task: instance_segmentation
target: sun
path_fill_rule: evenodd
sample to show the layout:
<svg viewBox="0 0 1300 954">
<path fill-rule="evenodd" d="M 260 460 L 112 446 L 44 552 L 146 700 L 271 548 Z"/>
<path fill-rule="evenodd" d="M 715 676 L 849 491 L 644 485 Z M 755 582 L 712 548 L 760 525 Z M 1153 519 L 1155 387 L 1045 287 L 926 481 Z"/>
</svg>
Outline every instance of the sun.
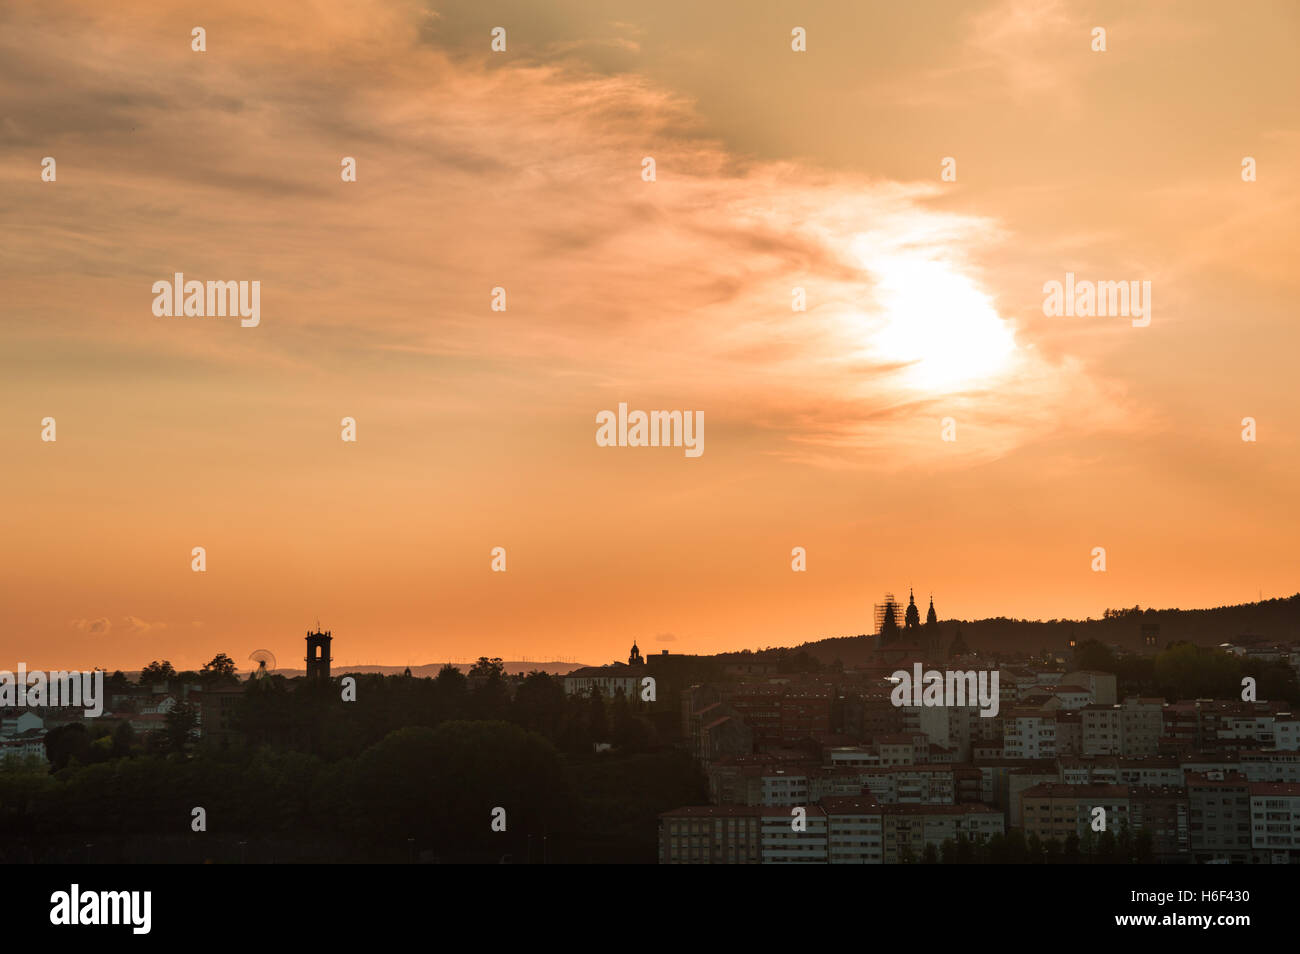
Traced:
<svg viewBox="0 0 1300 954">
<path fill-rule="evenodd" d="M 878 309 L 869 342 L 870 351 L 879 359 L 905 364 L 901 380 L 913 387 L 929 391 L 951 391 L 986 383 L 1008 369 L 1017 349 L 1011 324 L 999 315 L 989 296 L 969 277 L 942 259 L 919 253 L 895 253 L 864 256 L 863 264 L 875 280 L 874 295 Z"/>
</svg>

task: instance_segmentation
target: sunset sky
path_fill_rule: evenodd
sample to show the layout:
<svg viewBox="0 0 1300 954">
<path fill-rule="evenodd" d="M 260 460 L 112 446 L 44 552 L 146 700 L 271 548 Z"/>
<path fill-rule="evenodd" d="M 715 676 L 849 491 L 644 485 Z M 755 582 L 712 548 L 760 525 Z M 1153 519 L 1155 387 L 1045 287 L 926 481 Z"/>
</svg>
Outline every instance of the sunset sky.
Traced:
<svg viewBox="0 0 1300 954">
<path fill-rule="evenodd" d="M 299 667 L 307 628 L 333 630 L 335 663 L 422 664 L 481 655 L 609 661 L 636 640 L 645 652 L 716 652 L 867 632 L 882 593 L 934 595 L 940 617 L 1099 617 L 1106 606 L 1219 606 L 1298 590 L 1299 330 L 1300 6 L 1288 3 L 819 2 L 318 0 L 314 3 L 9 1 L 0 6 L 0 460 L 0 667 L 135 668 L 160 657 L 186 669 L 226 651 L 244 668 L 257 647 Z M 618 407 L 704 411 L 704 454 L 692 460 L 678 448 L 597 447 L 595 416 Z M 178 272 L 197 280 L 260 280 L 261 320 L 154 317 L 152 284 Z M 1120 317 L 1045 317 L 1043 284 L 1066 275 L 1097 281 L 1151 281 L 1151 326 Z M 807 548 L 808 572 L 791 572 L 792 547 Z M 342 157 L 356 157 L 358 182 L 341 181 Z M 494 546 L 507 548 L 507 573 L 491 572 Z M 507 52 L 490 51 L 494 26 L 506 27 Z M 194 546 L 207 548 L 207 572 L 191 572 Z M 340 440 L 343 417 L 357 419 L 357 442 Z M 42 418 L 57 419 L 57 442 L 41 441 Z M 1242 182 L 1244 156 L 1256 158 L 1258 182 Z M 792 28 L 807 30 L 807 52 L 791 51 Z M 956 182 L 940 181 L 942 158 L 956 159 Z M 493 287 L 507 289 L 507 311 L 490 309 Z M 44 156 L 57 159 L 57 181 L 41 181 Z M 1107 548 L 1107 572 L 1090 570 L 1096 546 Z M 1258 441 L 1241 440 L 1245 416 L 1257 419 Z M 806 289 L 807 311 L 791 310 L 793 287 Z M 1106 52 L 1091 51 L 1095 26 L 1106 28 Z M 190 49 L 196 26 L 206 29 L 206 53 Z"/>
</svg>

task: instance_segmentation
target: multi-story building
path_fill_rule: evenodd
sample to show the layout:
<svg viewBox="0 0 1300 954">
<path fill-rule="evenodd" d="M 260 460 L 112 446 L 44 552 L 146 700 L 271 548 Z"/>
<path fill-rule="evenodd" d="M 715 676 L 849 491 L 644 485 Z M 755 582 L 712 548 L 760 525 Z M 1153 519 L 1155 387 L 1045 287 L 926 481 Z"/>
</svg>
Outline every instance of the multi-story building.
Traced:
<svg viewBox="0 0 1300 954">
<path fill-rule="evenodd" d="M 1226 714 L 1220 719 L 1217 740 L 1222 741 L 1251 742 L 1261 746 L 1272 746 L 1275 741 L 1275 719 L 1272 713 L 1249 712 Z"/>
<path fill-rule="evenodd" d="M 1126 824 L 1130 824 L 1129 786 L 1100 784 L 1072 785 L 1060 783 L 1043 783 L 1021 792 L 1021 820 L 1026 837 L 1032 833 L 1042 840 L 1055 839 L 1063 842 L 1071 834 L 1081 837 L 1091 829 L 1097 807 L 1105 810 L 1106 829 L 1116 833 Z"/>
<path fill-rule="evenodd" d="M 659 863 L 664 864 L 755 864 L 761 861 L 761 822 L 763 809 L 756 807 L 726 805 L 722 806 L 685 806 L 659 815 Z"/>
<path fill-rule="evenodd" d="M 911 765 L 917 761 L 916 755 L 917 741 L 914 736 L 905 734 L 878 737 L 874 740 L 877 753 L 882 766 Z"/>
<path fill-rule="evenodd" d="M 1003 743 L 1004 757 L 1008 759 L 1027 759 L 1054 758 L 1056 754 L 1056 712 L 1046 709 L 1018 707 L 1003 715 L 1004 730 Z"/>
<path fill-rule="evenodd" d="M 1093 704 L 1108 706 L 1117 703 L 1117 680 L 1115 674 L 1096 671 L 1083 670 L 1064 673 L 1061 680 L 1062 684 L 1077 686 L 1088 691 L 1092 698 Z"/>
<path fill-rule="evenodd" d="M 1017 775 L 1033 777 L 1038 776 L 1032 784 L 1042 781 L 1058 781 L 1057 761 L 1050 759 L 1028 760 L 1011 760 L 998 758 L 989 760 L 978 760 L 974 766 L 981 774 L 980 801 L 1004 810 L 1013 818 L 1018 812 L 1013 807 L 1018 803 L 1010 794 L 1013 787 L 1012 778 Z M 1013 784 L 1017 790 L 1025 786 L 1022 781 Z"/>
<path fill-rule="evenodd" d="M 751 730 L 755 747 L 760 750 L 778 746 L 781 740 L 781 700 L 784 689 L 768 687 L 745 687 L 727 695 L 728 704 L 739 713 Z"/>
<path fill-rule="evenodd" d="M 780 707 L 780 723 L 781 741 L 788 744 L 830 733 L 830 724 L 833 693 L 826 690 L 809 690 L 795 689 L 782 696 Z"/>
<path fill-rule="evenodd" d="M 1080 710 L 1082 725 L 1082 751 L 1084 755 L 1119 755 L 1122 751 L 1122 716 L 1118 707 L 1112 704 L 1095 703 Z"/>
<path fill-rule="evenodd" d="M 883 818 L 880 805 L 868 796 L 826 797 L 819 803 L 827 816 L 828 862 L 834 864 L 881 864 L 883 860 Z"/>
<path fill-rule="evenodd" d="M 1162 732 L 1158 747 L 1158 754 L 1172 756 L 1182 756 L 1195 751 L 1201 746 L 1201 733 L 1199 703 L 1193 700 L 1184 700 L 1164 706 L 1162 713 Z"/>
<path fill-rule="evenodd" d="M 1057 710 L 1055 719 L 1056 743 L 1055 749 L 1057 757 L 1079 755 L 1083 752 L 1082 717 L 1079 710 Z"/>
<path fill-rule="evenodd" d="M 1087 688 L 1071 685 L 1059 685 L 1051 689 L 1051 694 L 1059 700 L 1062 708 L 1069 710 L 1078 710 L 1095 702 L 1092 692 Z"/>
<path fill-rule="evenodd" d="M 1155 786 L 1182 786 L 1184 779 L 1183 768 L 1177 759 L 1156 757 L 1142 758 L 1128 758 L 1112 756 L 1084 756 L 1059 759 L 1060 781 L 1070 784 L 1087 784 L 1092 783 Z"/>
<path fill-rule="evenodd" d="M 746 686 L 727 694 L 726 702 L 739 714 L 751 731 L 754 745 L 761 750 L 770 749 L 830 733 L 831 710 L 834 693 L 826 689 L 802 689 L 788 686 L 768 687 Z"/>
<path fill-rule="evenodd" d="M 1152 848 L 1157 861 L 1168 863 L 1180 863 L 1190 861 L 1189 810 L 1186 790 L 1180 786 L 1148 785 L 1135 785 L 1130 787 L 1130 821 L 1134 832 L 1147 831 L 1152 839 Z"/>
<path fill-rule="evenodd" d="M 1256 855 L 1255 860 L 1300 862 L 1300 783 L 1256 782 L 1249 785 L 1252 845 Z"/>
<path fill-rule="evenodd" d="M 563 677 L 565 694 L 587 696 L 597 689 L 605 699 L 612 699 L 620 690 L 628 700 L 640 699 L 641 680 L 647 675 L 644 659 L 635 642 L 631 648 L 628 663 L 615 662 L 602 666 L 583 667 L 569 672 Z M 326 660 L 325 675 L 328 679 L 328 660 Z M 328 656 L 328 641 L 325 649 Z"/>
<path fill-rule="evenodd" d="M 1237 700 L 1197 700 L 1197 709 L 1200 722 L 1201 745 L 1205 747 L 1221 742 L 1239 743 L 1248 739 L 1263 744 L 1272 744 L 1274 734 L 1273 721 L 1277 713 L 1286 708 L 1283 702 L 1248 702 Z"/>
<path fill-rule="evenodd" d="M 1038 785 L 1055 783 L 1059 780 L 1055 771 L 1032 767 L 1012 769 L 1005 776 L 1006 787 L 1004 796 L 994 803 L 1005 809 L 1009 825 L 1013 827 L 1021 827 L 1023 823 L 1021 812 L 1022 800 L 1021 796 L 1025 791 Z M 1044 760 L 1039 764 L 1050 765 L 1050 761 Z"/>
<path fill-rule="evenodd" d="M 226 747 L 237 742 L 240 736 L 237 727 L 237 711 L 243 700 L 245 687 L 241 685 L 216 687 L 207 689 L 198 694 L 199 709 L 198 720 L 201 736 L 205 741 L 220 748 Z"/>
<path fill-rule="evenodd" d="M 1121 725 L 1121 754 L 1128 757 L 1154 756 L 1158 754 L 1159 744 L 1163 731 L 1163 717 L 1164 699 L 1158 698 L 1129 697 L 1120 705 Z"/>
<path fill-rule="evenodd" d="M 1238 772 L 1210 771 L 1205 773 L 1187 772 L 1186 783 L 1189 807 L 1189 848 L 1197 863 L 1212 860 L 1245 863 L 1249 861 L 1252 844 L 1252 829 L 1250 781 Z"/>
<path fill-rule="evenodd" d="M 964 838 L 974 842 L 982 842 L 996 834 L 1005 834 L 1005 819 L 1002 812 L 990 806 L 979 804 L 955 805 L 881 805 L 883 842 L 882 853 L 883 863 L 892 864 L 921 859 L 927 845 L 940 850 L 944 841 Z"/>
<path fill-rule="evenodd" d="M 801 806 L 805 814 L 800 818 L 793 809 L 761 808 L 761 859 L 763 864 L 826 863 L 828 858 L 827 815 L 823 809 L 815 805 Z M 797 826 L 796 822 L 802 822 L 802 830 Z"/>
<path fill-rule="evenodd" d="M 707 704 L 690 714 L 688 721 L 688 735 L 694 756 L 708 762 L 723 758 L 747 755 L 753 753 L 753 733 L 736 711 L 722 701 Z"/>
<path fill-rule="evenodd" d="M 1206 756 L 1190 757 L 1182 760 L 1185 771 L 1202 773 L 1215 771 L 1224 772 L 1240 772 L 1249 781 L 1300 782 L 1300 751 L 1287 751 L 1275 749 L 1257 749 L 1253 750 L 1229 750 L 1218 756 Z"/>
<path fill-rule="evenodd" d="M 844 746 L 829 748 L 824 754 L 832 766 L 848 766 L 860 768 L 878 767 L 880 763 L 880 755 L 871 748 L 860 746 Z"/>
<path fill-rule="evenodd" d="M 1300 751 L 1283 751 L 1275 749 L 1264 749 L 1251 751 L 1245 750 L 1238 752 L 1238 768 L 1251 781 L 1300 782 Z"/>
<path fill-rule="evenodd" d="M 955 804 L 957 797 L 956 768 L 950 765 L 915 764 L 888 766 L 862 770 L 863 792 L 871 794 L 880 804 Z"/>
<path fill-rule="evenodd" d="M 1291 713 L 1287 712 L 1278 714 L 1274 720 L 1274 747 L 1279 750 L 1294 751 L 1300 749 L 1300 719 Z"/>
<path fill-rule="evenodd" d="M 765 773 L 762 778 L 762 806 L 789 806 L 806 805 L 809 800 L 809 780 L 806 772 L 778 768 Z"/>
</svg>

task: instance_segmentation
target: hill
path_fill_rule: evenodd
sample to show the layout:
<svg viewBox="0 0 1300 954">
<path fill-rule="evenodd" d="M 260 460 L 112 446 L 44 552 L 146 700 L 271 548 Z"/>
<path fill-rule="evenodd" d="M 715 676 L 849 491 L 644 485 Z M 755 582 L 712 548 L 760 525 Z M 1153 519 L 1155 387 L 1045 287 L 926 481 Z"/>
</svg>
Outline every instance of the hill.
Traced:
<svg viewBox="0 0 1300 954">
<path fill-rule="evenodd" d="M 1149 651 L 1143 640 L 1143 626 L 1158 625 L 1157 648 L 1183 640 L 1207 647 L 1245 638 L 1268 643 L 1300 642 L 1300 592 L 1293 596 L 1243 604 L 1203 609 L 1145 609 L 1107 610 L 1102 619 L 1069 620 L 1026 620 L 1002 618 L 939 621 L 945 642 L 950 643 L 959 629 L 965 642 L 972 650 L 1032 653 L 1066 649 L 1072 637 L 1080 643 L 1090 639 L 1136 652 Z M 848 667 L 865 661 L 872 645 L 868 636 L 831 637 L 798 646 L 824 663 L 839 658 Z"/>
</svg>

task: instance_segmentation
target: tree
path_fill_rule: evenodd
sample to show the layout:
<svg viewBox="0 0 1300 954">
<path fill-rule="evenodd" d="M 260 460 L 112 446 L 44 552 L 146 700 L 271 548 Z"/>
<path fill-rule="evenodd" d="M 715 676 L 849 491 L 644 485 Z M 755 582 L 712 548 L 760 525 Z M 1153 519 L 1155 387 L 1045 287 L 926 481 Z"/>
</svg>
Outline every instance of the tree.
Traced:
<svg viewBox="0 0 1300 954">
<path fill-rule="evenodd" d="M 106 679 L 106 690 L 111 694 L 123 693 L 127 691 L 131 688 L 131 684 L 128 678 L 121 670 L 117 670 L 110 676 Z"/>
<path fill-rule="evenodd" d="M 1030 859 L 1029 847 L 1026 842 L 1022 829 L 1014 828 L 1005 835 L 1005 859 L 1007 863 L 1016 864 L 1027 863 Z"/>
<path fill-rule="evenodd" d="M 1005 835 L 1001 833 L 995 833 L 987 840 L 984 862 L 992 864 L 1003 864 L 1008 863 L 1009 853 Z"/>
<path fill-rule="evenodd" d="M 593 685 L 588 706 L 588 726 L 591 739 L 594 743 L 606 742 L 610 741 L 604 702 L 599 687 Z"/>
<path fill-rule="evenodd" d="M 1077 832 L 1070 832 L 1067 836 L 1064 843 L 1063 852 L 1064 860 L 1068 863 L 1077 863 L 1080 857 L 1080 840 Z"/>
<path fill-rule="evenodd" d="M 504 661 L 499 657 L 489 658 L 482 655 L 471 668 L 469 674 L 471 679 L 481 678 L 502 677 L 505 673 Z"/>
<path fill-rule="evenodd" d="M 214 656 L 212 660 L 205 664 L 199 674 L 199 682 L 207 687 L 238 684 L 235 662 L 223 651 Z"/>
<path fill-rule="evenodd" d="M 123 720 L 117 726 L 112 737 L 112 753 L 114 757 L 128 757 L 136 740 L 136 734 L 129 721 Z"/>
<path fill-rule="evenodd" d="M 1074 655 L 1074 664 L 1076 668 L 1083 670 L 1095 670 L 1111 673 L 1115 673 L 1116 661 L 1114 655 L 1110 649 L 1095 639 L 1090 639 L 1082 642 L 1076 647 Z"/>
<path fill-rule="evenodd" d="M 1142 827 L 1137 833 L 1134 847 L 1136 864 L 1147 864 L 1154 863 L 1155 859 L 1153 834 L 1147 829 Z"/>
<path fill-rule="evenodd" d="M 1054 838 L 1050 838 L 1044 842 L 1043 847 L 1046 863 L 1052 864 L 1058 862 L 1063 854 L 1063 846 L 1061 840 Z"/>
<path fill-rule="evenodd" d="M 958 864 L 970 864 L 974 862 L 976 853 L 975 846 L 971 839 L 964 834 L 959 833 L 956 838 L 954 862 Z"/>
<path fill-rule="evenodd" d="M 88 759 L 91 741 L 89 733 L 83 723 L 75 722 L 49 730 L 44 741 L 47 758 L 51 765 L 51 770 L 56 772 L 68 766 L 73 758 L 84 764 Z"/>
<path fill-rule="evenodd" d="M 432 720 L 435 724 L 449 719 L 464 718 L 466 714 L 465 702 L 468 690 L 468 679 L 459 668 L 449 663 L 443 666 L 432 681 L 431 694 Z"/>
<path fill-rule="evenodd" d="M 1121 824 L 1120 830 L 1116 842 L 1116 860 L 1121 863 L 1133 863 L 1135 850 L 1133 835 L 1126 819 Z"/>
<path fill-rule="evenodd" d="M 140 686 L 169 681 L 175 678 L 177 674 L 171 663 L 165 659 L 161 662 L 154 660 L 141 670 L 139 681 Z"/>
<path fill-rule="evenodd" d="M 1123 860 L 1118 857 L 1117 840 L 1114 834 L 1109 828 L 1098 834 L 1096 855 L 1099 862 L 1107 864 L 1119 863 Z"/>
<path fill-rule="evenodd" d="M 418 841 L 443 845 L 453 849 L 493 851 L 493 858 L 500 857 L 503 843 L 519 849 L 529 836 L 555 830 L 568 820 L 562 816 L 571 799 L 560 758 L 552 745 L 538 735 L 506 722 L 452 722 L 433 728 L 411 727 L 390 734 L 345 768 L 353 807 L 347 824 L 368 835 L 376 830 L 391 838 L 415 837 Z M 502 806 L 507 814 L 507 833 L 493 833 L 489 826 L 491 808 Z"/>
<path fill-rule="evenodd" d="M 499 659 L 490 661 L 481 677 L 481 681 L 470 692 L 469 711 L 473 718 L 484 721 L 502 721 L 508 716 L 510 701 L 509 693 L 503 673 L 504 668 Z"/>
<path fill-rule="evenodd" d="M 511 720 L 526 729 L 537 731 L 554 741 L 565 709 L 565 693 L 561 681 L 545 672 L 531 671 L 522 681 L 516 691 L 511 708 Z"/>
<path fill-rule="evenodd" d="M 1042 863 L 1043 859 L 1042 841 L 1036 833 L 1031 832 L 1027 837 L 1025 843 L 1028 864 L 1037 864 Z"/>
<path fill-rule="evenodd" d="M 177 753 L 183 753 L 186 743 L 190 741 L 192 731 L 198 724 L 197 712 L 193 706 L 186 702 L 182 702 L 175 705 L 171 711 L 166 714 L 166 736 L 171 751 Z"/>
</svg>

